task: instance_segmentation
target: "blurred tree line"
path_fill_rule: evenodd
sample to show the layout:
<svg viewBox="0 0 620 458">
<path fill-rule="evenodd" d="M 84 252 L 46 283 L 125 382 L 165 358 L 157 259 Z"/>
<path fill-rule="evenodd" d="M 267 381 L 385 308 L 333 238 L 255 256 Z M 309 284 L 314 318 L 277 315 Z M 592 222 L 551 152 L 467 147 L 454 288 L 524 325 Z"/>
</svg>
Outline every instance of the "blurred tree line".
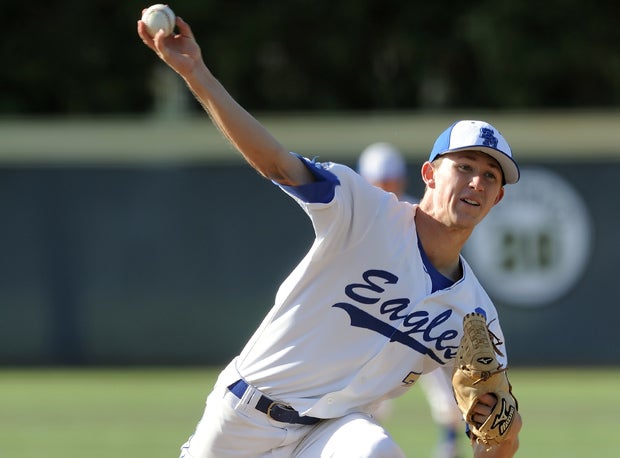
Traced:
<svg viewBox="0 0 620 458">
<path fill-rule="evenodd" d="M 620 13 L 620 4 L 606 1 L 558 0 L 535 2 L 524 0 L 421 1 L 387 0 L 177 0 L 168 4 L 192 25 L 208 66 L 235 97 L 248 109 L 273 110 L 354 110 L 476 107 L 491 108 L 536 108 L 611 107 L 620 105 L 620 29 L 617 24 Z M 45 1 L 4 0 L 0 9 L 5 27 L 2 52 L 0 115 L 61 114 L 140 114 L 152 111 L 163 63 L 139 41 L 135 28 L 142 9 L 150 4 L 133 0 Z"/>
</svg>

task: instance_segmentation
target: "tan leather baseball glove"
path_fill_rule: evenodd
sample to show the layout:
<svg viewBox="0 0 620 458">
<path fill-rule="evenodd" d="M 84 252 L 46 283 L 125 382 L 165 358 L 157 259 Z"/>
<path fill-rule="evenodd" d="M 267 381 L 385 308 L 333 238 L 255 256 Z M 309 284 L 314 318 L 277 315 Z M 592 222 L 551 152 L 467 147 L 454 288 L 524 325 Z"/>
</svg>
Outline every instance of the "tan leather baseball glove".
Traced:
<svg viewBox="0 0 620 458">
<path fill-rule="evenodd" d="M 452 380 L 453 391 L 458 405 L 476 441 L 488 445 L 493 445 L 502 442 L 511 426 L 518 408 L 518 404 L 512 393 L 512 388 L 508 380 L 506 369 L 497 361 L 496 354 L 502 355 L 496 346 L 502 343 L 488 328 L 485 316 L 479 313 L 470 313 L 463 318 L 463 327 L 464 333 L 456 355 L 456 362 Z M 485 422 L 481 424 L 474 421 L 473 416 L 473 409 L 477 402 L 479 396 L 487 393 L 493 394 L 497 398 L 497 402 L 491 414 Z"/>
</svg>

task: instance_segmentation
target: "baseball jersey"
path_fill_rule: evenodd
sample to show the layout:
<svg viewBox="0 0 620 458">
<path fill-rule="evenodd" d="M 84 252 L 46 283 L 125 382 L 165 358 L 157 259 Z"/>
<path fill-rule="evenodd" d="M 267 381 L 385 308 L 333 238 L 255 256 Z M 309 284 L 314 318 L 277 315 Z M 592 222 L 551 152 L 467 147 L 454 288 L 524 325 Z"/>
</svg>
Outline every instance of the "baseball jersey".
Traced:
<svg viewBox="0 0 620 458">
<path fill-rule="evenodd" d="M 318 181 L 299 187 L 282 187 L 305 211 L 313 224 L 315 239 L 309 251 L 278 289 L 273 306 L 259 327 L 236 359 L 237 370 L 248 382 L 273 398 L 287 402 L 302 414 L 323 418 L 333 418 L 364 409 L 383 399 L 398 396 L 411 387 L 422 373 L 452 364 L 462 333 L 462 319 L 465 314 L 476 311 L 485 313 L 494 334 L 503 341 L 495 307 L 462 257 L 463 277 L 455 283 L 448 281 L 438 289 L 432 278 L 438 275 L 427 262 L 418 241 L 414 217 L 418 206 L 398 201 L 396 197 L 370 184 L 349 167 L 334 163 L 317 163 L 301 157 Z M 506 364 L 505 358 L 500 356 L 500 363 Z"/>
</svg>

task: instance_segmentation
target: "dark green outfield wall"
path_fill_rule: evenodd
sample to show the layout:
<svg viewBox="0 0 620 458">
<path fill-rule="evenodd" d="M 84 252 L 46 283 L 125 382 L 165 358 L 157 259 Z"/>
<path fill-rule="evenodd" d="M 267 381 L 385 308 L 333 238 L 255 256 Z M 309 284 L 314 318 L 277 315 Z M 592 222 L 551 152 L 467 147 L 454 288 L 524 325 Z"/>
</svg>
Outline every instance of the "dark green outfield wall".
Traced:
<svg viewBox="0 0 620 458">
<path fill-rule="evenodd" d="M 89 166 L 5 166 L 0 169 L 0 363 L 4 365 L 54 364 L 135 365 L 168 364 L 221 364 L 237 352 L 268 309 L 279 283 L 310 246 L 313 232 L 303 212 L 293 201 L 246 166 L 241 165 L 129 166 L 120 168 Z M 494 282 L 493 295 L 500 310 L 513 364 L 619 364 L 620 358 L 617 343 L 620 309 L 615 291 L 620 253 L 618 238 L 620 164 L 615 162 L 547 162 L 528 159 L 524 164 L 524 178 L 537 169 L 553 175 L 573 190 L 567 199 L 546 189 L 536 190 L 536 181 L 526 181 L 525 188 L 534 192 L 533 210 L 523 210 L 529 196 L 503 209 L 517 218 L 506 227 L 490 231 L 503 234 L 497 243 L 487 239 L 502 263 L 489 271 L 507 270 L 507 276 L 480 276 L 481 282 Z M 536 280 L 575 260 L 566 253 L 577 244 L 586 260 L 560 292 L 549 283 L 555 297 L 538 301 L 545 288 Z M 571 217 L 586 207 L 588 232 L 571 233 Z M 567 282 L 560 275 L 549 274 L 549 282 Z M 576 209 L 571 206 L 576 194 L 584 205 Z M 521 282 L 511 291 L 511 273 Z M 484 253 L 484 245 L 477 241 L 476 254 Z M 413 184 L 409 192 L 419 195 L 421 188 Z M 540 207 L 546 195 L 551 200 Z M 534 298 L 525 293 L 532 288 Z M 556 220 L 558 227 L 549 227 Z"/>
<path fill-rule="evenodd" d="M 280 191 L 246 167 L 147 168 L 57 168 L 2 169 L 0 173 L 2 224 L 0 228 L 0 299 L 2 318 L 0 322 L 0 361 L 5 364 L 38 363 L 80 364 L 111 364 L 204 363 L 221 362 L 239 349 L 270 304 L 277 283 L 310 243 L 311 231 L 300 208 L 284 197 Z"/>
<path fill-rule="evenodd" d="M 309 248 L 313 230 L 299 206 L 245 165 L 204 116 L 173 120 L 141 119 L 3 119 L 0 125 L 0 365 L 88 365 L 221 364 L 237 353 L 269 308 L 279 283 Z M 499 308 L 513 365 L 620 364 L 616 341 L 620 320 L 620 310 L 614 288 L 617 281 L 620 163 L 618 140 L 619 112 L 478 113 L 376 113 L 263 116 L 258 117 L 289 149 L 351 164 L 364 146 L 373 141 L 391 141 L 407 155 L 411 171 L 410 194 L 421 195 L 418 170 L 438 134 L 456 119 L 488 119 L 508 138 L 524 170 L 521 184 L 506 189 L 506 199 L 495 208 L 467 245 L 466 256 Z"/>
</svg>

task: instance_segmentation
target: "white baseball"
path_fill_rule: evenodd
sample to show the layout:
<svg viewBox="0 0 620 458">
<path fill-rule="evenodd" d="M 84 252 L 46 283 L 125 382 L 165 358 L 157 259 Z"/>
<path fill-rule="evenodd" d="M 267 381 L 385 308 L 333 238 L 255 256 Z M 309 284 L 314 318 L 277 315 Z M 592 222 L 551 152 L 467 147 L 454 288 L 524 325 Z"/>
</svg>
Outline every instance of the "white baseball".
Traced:
<svg viewBox="0 0 620 458">
<path fill-rule="evenodd" d="M 146 9 L 143 14 L 141 20 L 146 24 L 148 33 L 153 37 L 162 28 L 166 37 L 172 33 L 175 26 L 175 15 L 171 8 L 163 4 L 154 4 Z"/>
</svg>

